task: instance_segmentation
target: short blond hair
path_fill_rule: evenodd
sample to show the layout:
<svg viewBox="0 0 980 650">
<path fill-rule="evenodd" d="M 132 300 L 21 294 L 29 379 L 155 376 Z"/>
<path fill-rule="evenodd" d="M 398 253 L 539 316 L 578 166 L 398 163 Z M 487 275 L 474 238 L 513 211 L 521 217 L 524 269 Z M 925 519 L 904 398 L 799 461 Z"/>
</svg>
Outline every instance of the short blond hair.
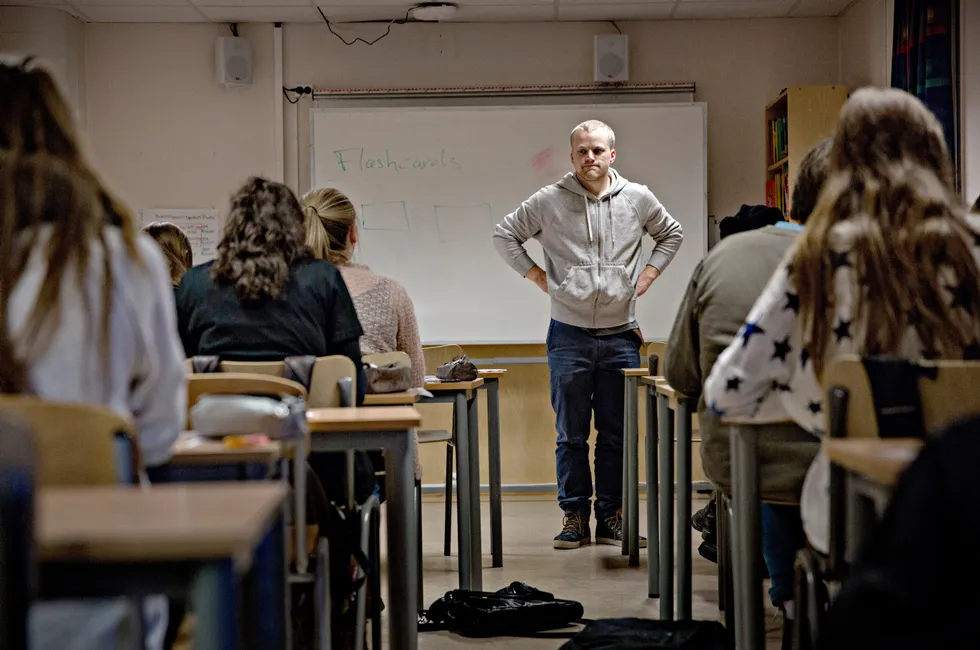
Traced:
<svg viewBox="0 0 980 650">
<path fill-rule="evenodd" d="M 588 133 L 605 130 L 609 135 L 610 149 L 615 148 L 615 134 L 611 127 L 601 121 L 592 119 L 582 122 L 573 129 L 570 135 L 570 143 L 573 143 L 575 133 L 581 131 Z"/>
</svg>

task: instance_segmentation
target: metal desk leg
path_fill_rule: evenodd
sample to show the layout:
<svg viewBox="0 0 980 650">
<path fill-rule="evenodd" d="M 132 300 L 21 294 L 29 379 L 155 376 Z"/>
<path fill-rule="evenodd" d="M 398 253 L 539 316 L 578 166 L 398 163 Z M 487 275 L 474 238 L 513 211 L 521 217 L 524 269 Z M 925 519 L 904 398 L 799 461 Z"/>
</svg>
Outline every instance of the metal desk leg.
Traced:
<svg viewBox="0 0 980 650">
<path fill-rule="evenodd" d="M 626 401 L 628 405 L 628 420 L 627 427 L 628 439 L 623 442 L 629 446 L 629 485 L 627 514 L 629 521 L 629 566 L 639 566 L 640 535 L 638 521 L 639 515 L 638 492 L 638 418 L 637 387 L 638 381 L 636 377 L 627 377 L 626 384 Z M 624 541 L 626 536 L 624 532 Z"/>
<path fill-rule="evenodd" d="M 238 629 L 238 592 L 233 564 L 230 559 L 216 561 L 204 566 L 200 570 L 194 582 L 192 599 L 194 604 L 195 624 L 195 635 L 194 644 L 195 650 L 237 650 L 239 646 Z"/>
<path fill-rule="evenodd" d="M 482 590 L 482 554 L 480 482 L 479 447 L 478 394 L 473 390 L 467 404 L 469 448 L 469 484 L 470 496 L 469 500 L 471 535 L 470 541 L 471 545 L 470 559 L 471 565 L 471 589 L 477 591 Z"/>
<path fill-rule="evenodd" d="M 630 487 L 630 451 L 628 442 L 629 438 L 629 413 L 630 409 L 629 400 L 629 377 L 624 377 L 623 425 L 623 447 L 622 490 L 621 494 L 623 511 L 621 555 L 629 555 L 629 548 L 632 537 L 630 533 L 630 523 L 628 515 L 628 498 Z"/>
<path fill-rule="evenodd" d="M 304 437 L 296 440 L 293 446 L 294 457 L 293 461 L 294 469 L 294 498 L 295 518 L 293 523 L 295 528 L 296 570 L 298 575 L 306 575 L 308 570 L 308 551 L 306 547 L 307 507 L 306 491 L 307 477 L 307 441 Z"/>
<path fill-rule="evenodd" d="M 470 440 L 468 428 L 467 403 L 465 392 L 459 392 L 454 395 L 454 417 L 456 436 L 457 512 L 459 585 L 460 589 L 472 589 L 471 563 L 472 540 L 470 494 Z"/>
<path fill-rule="evenodd" d="M 674 570 L 673 555 L 674 501 L 674 412 L 670 410 L 667 397 L 658 394 L 658 413 L 660 472 L 660 577 L 660 620 L 673 620 L 673 574 Z"/>
<path fill-rule="evenodd" d="M 261 650 L 269 648 L 290 648 L 289 602 L 285 553 L 285 532 L 284 519 L 280 515 L 255 550 L 252 566 L 242 586 L 242 593 L 246 606 L 243 618 L 244 628 L 243 639 L 248 649 Z"/>
<path fill-rule="evenodd" d="M 760 510 L 756 436 L 742 427 L 730 427 L 732 491 L 733 514 L 732 521 L 732 555 L 734 574 L 735 637 L 738 650 L 763 650 L 764 643 L 760 556 L 761 548 Z"/>
<path fill-rule="evenodd" d="M 502 508 L 501 485 L 500 450 L 499 386 L 499 381 L 496 377 L 485 380 L 487 388 L 489 473 L 492 567 L 497 568 L 503 567 L 502 548 Z"/>
<path fill-rule="evenodd" d="M 417 574 L 416 521 L 414 505 L 414 455 L 413 430 L 409 429 L 389 447 L 386 457 L 388 482 L 388 520 L 387 535 L 388 557 L 388 600 L 389 642 L 391 650 L 417 650 L 417 581 L 422 578 Z"/>
<path fill-rule="evenodd" d="M 692 419 L 688 400 L 680 399 L 677 404 L 676 416 L 677 462 L 677 588 L 677 620 L 690 620 L 692 612 L 692 572 L 691 549 L 692 469 Z"/>
<path fill-rule="evenodd" d="M 648 554 L 648 598 L 659 598 L 659 568 L 660 554 L 659 550 L 658 489 L 657 453 L 658 428 L 657 424 L 658 418 L 655 400 L 655 393 L 652 387 L 647 387 L 646 394 L 646 436 L 645 440 L 646 456 L 646 491 Z"/>
</svg>

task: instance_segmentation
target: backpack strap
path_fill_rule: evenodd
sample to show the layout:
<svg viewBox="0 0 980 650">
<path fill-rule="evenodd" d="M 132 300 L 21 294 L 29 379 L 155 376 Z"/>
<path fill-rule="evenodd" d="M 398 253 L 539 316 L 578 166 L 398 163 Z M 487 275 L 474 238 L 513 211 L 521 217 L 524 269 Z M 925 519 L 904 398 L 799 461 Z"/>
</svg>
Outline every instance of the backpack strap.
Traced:
<svg viewBox="0 0 980 650">
<path fill-rule="evenodd" d="M 191 358 L 192 364 L 192 370 L 194 374 L 207 373 L 213 373 L 220 372 L 220 358 L 216 355 L 196 355 Z"/>
<path fill-rule="evenodd" d="M 921 365 L 907 359 L 889 356 L 862 357 L 862 363 L 869 379 L 879 436 L 883 438 L 924 438 L 926 433 L 920 395 L 918 388 L 918 379 L 923 376 L 935 379 L 938 373 L 935 367 Z"/>
<path fill-rule="evenodd" d="M 303 355 L 301 356 L 292 356 L 284 358 L 284 378 L 298 383 L 308 390 L 311 384 L 313 371 L 316 361 L 316 357 L 312 355 Z"/>
</svg>

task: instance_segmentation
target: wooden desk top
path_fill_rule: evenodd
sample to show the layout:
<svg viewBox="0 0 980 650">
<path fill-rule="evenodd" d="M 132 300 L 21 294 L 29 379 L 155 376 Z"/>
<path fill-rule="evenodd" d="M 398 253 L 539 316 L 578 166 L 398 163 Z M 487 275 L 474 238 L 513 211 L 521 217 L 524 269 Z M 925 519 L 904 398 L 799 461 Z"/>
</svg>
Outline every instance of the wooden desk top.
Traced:
<svg viewBox="0 0 980 650">
<path fill-rule="evenodd" d="M 650 386 L 656 386 L 661 383 L 666 383 L 665 377 L 661 376 L 651 376 L 647 374 L 641 377 L 640 382 L 645 385 Z"/>
<path fill-rule="evenodd" d="M 649 375 L 649 368 L 622 368 L 621 371 L 625 377 L 641 377 Z"/>
<path fill-rule="evenodd" d="M 655 385 L 657 393 L 664 395 L 672 400 L 683 399 L 687 399 L 687 395 L 674 389 L 665 380 L 656 383 Z"/>
<path fill-rule="evenodd" d="M 422 418 L 413 406 L 367 406 L 355 408 L 319 408 L 309 409 L 307 413 L 307 421 L 312 432 L 363 431 L 395 431 L 418 427 Z"/>
<path fill-rule="evenodd" d="M 418 394 L 407 392 L 397 392 L 393 393 L 371 394 L 365 395 L 364 406 L 396 406 L 413 405 L 421 398 Z"/>
<path fill-rule="evenodd" d="M 482 379 L 483 378 L 498 379 L 507 373 L 507 369 L 478 369 L 478 377 Z"/>
<path fill-rule="evenodd" d="M 835 439 L 824 438 L 823 448 L 831 462 L 837 464 L 848 471 L 862 476 L 883 487 L 894 487 L 905 470 L 917 456 L 924 444 L 923 440 L 907 438 L 882 439 L 878 438 L 857 438 Z"/>
<path fill-rule="evenodd" d="M 472 390 L 483 385 L 483 379 L 479 377 L 472 381 L 453 382 L 431 381 L 426 381 L 424 388 L 430 392 L 445 391 L 449 391 Z"/>
<path fill-rule="evenodd" d="M 172 448 L 171 464 L 177 466 L 206 464 L 210 465 L 256 463 L 268 463 L 278 460 L 281 456 L 281 444 L 271 441 L 267 443 L 242 447 L 229 447 L 219 440 L 203 438 L 198 436 L 193 432 L 185 432 L 180 435 Z"/>
<path fill-rule="evenodd" d="M 235 483 L 165 484 L 146 489 L 127 486 L 41 488 L 38 498 L 37 540 L 40 559 L 47 561 L 116 562 L 172 561 L 234 558 L 240 570 L 248 567 L 255 548 L 276 516 L 288 493 L 286 486 L 276 482 Z"/>
</svg>

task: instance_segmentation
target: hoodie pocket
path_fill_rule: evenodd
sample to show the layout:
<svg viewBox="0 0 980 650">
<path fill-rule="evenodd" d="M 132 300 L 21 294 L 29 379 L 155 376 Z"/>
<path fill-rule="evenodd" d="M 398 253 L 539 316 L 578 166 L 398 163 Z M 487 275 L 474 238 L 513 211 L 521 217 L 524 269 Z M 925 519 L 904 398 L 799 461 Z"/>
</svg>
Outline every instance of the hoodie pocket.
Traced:
<svg viewBox="0 0 980 650">
<path fill-rule="evenodd" d="M 601 273 L 601 293 L 598 301 L 598 305 L 622 305 L 630 302 L 635 294 L 635 288 L 624 266 L 614 265 L 602 266 Z"/>
<path fill-rule="evenodd" d="M 595 269 L 595 265 L 573 265 L 568 270 L 564 279 L 555 291 L 554 296 L 556 300 L 570 307 L 585 305 L 591 306 L 595 298 L 595 293 L 597 289 Z"/>
</svg>

